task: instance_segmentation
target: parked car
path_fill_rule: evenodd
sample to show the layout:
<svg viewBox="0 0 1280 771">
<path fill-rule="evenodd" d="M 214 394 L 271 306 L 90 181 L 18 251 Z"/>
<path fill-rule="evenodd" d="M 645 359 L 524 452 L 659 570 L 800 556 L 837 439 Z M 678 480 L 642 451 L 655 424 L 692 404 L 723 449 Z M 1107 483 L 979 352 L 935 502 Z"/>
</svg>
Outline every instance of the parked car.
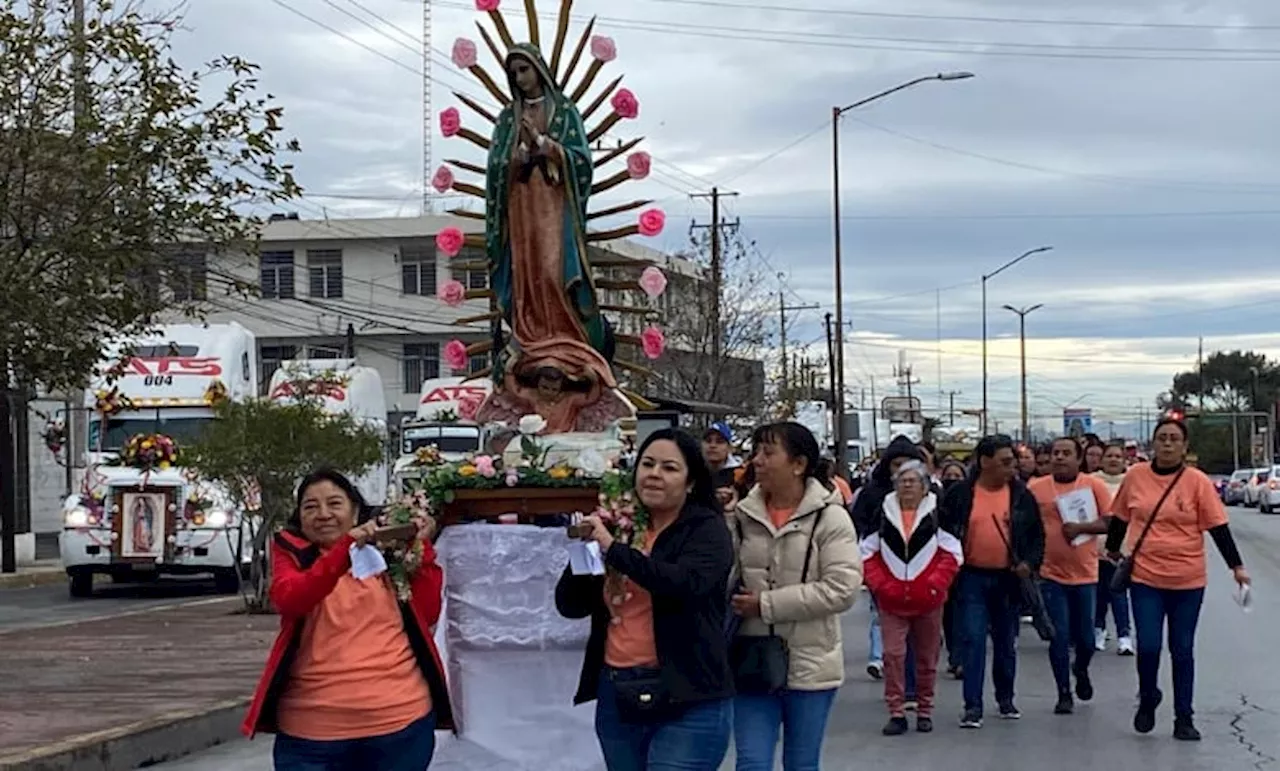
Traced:
<svg viewBox="0 0 1280 771">
<path fill-rule="evenodd" d="M 1280 506 L 1280 464 L 1268 470 L 1268 480 L 1260 487 L 1259 504 L 1260 513 L 1275 513 Z"/>
<path fill-rule="evenodd" d="M 1216 491 L 1220 499 L 1225 503 L 1225 493 L 1229 476 L 1218 474 L 1213 474 L 1208 476 L 1213 483 Z"/>
<path fill-rule="evenodd" d="M 1229 478 L 1223 494 L 1223 501 L 1225 505 L 1241 505 L 1245 499 L 1246 489 L 1253 474 L 1253 469 L 1237 469 Z"/>
<path fill-rule="evenodd" d="M 1250 507 L 1255 507 L 1259 506 L 1262 492 L 1270 478 L 1271 468 L 1267 467 L 1265 468 L 1257 468 L 1252 470 L 1252 475 L 1246 489 L 1245 499 L 1243 505 Z"/>
</svg>

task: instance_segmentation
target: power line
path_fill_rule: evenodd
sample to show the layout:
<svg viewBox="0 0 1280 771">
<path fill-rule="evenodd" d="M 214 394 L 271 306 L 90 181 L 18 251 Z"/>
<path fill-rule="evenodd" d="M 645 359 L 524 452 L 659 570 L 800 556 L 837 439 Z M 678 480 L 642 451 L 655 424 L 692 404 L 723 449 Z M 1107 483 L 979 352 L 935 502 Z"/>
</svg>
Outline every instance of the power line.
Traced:
<svg viewBox="0 0 1280 771">
<path fill-rule="evenodd" d="M 1022 213 L 928 214 L 886 214 L 848 215 L 842 216 L 842 221 L 912 221 L 927 220 L 931 221 L 1004 220 L 1050 220 L 1139 219 L 1231 217 L 1280 216 L 1280 209 L 1259 209 L 1255 210 L 1217 210 L 1162 212 L 1095 212 L 1061 213 L 1040 212 Z M 831 220 L 829 216 L 807 215 L 769 214 L 752 212 L 741 215 L 761 220 L 804 221 Z"/>
</svg>

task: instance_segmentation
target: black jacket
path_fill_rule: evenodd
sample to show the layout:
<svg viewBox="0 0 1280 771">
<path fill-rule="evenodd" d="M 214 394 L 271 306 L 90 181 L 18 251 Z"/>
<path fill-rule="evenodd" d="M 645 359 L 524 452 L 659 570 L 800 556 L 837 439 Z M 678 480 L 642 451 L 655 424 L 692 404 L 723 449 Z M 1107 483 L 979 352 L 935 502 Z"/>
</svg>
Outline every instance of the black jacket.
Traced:
<svg viewBox="0 0 1280 771">
<path fill-rule="evenodd" d="M 880 523 L 879 516 L 884 499 L 894 490 L 890 472 L 890 465 L 893 460 L 900 458 L 923 460 L 922 452 L 906 436 L 898 436 L 893 439 L 886 448 L 881 458 L 868 476 L 867 480 L 855 498 L 851 512 L 855 529 L 859 539 L 863 539 L 879 530 Z"/>
<path fill-rule="evenodd" d="M 617 542 L 603 555 L 607 566 L 627 576 L 652 595 L 654 636 L 663 679 L 675 704 L 727 698 L 734 695 L 724 627 L 728 612 L 728 581 L 734 561 L 734 545 L 723 515 L 705 507 L 687 505 L 678 518 L 657 537 L 649 556 Z M 595 700 L 604 658 L 606 639 L 611 617 L 604 599 L 604 576 L 574 576 L 567 567 L 556 587 L 556 609 L 566 618 L 591 618 L 591 629 L 574 704 Z"/>
<path fill-rule="evenodd" d="M 1017 562 L 1025 562 L 1036 572 L 1043 562 L 1045 547 L 1045 534 L 1037 502 L 1027 486 L 1017 478 L 1009 482 L 1011 522 L 1011 546 Z M 946 493 L 940 506 L 940 526 L 964 543 L 972 510 L 976 477 L 972 475 L 953 485 Z"/>
</svg>

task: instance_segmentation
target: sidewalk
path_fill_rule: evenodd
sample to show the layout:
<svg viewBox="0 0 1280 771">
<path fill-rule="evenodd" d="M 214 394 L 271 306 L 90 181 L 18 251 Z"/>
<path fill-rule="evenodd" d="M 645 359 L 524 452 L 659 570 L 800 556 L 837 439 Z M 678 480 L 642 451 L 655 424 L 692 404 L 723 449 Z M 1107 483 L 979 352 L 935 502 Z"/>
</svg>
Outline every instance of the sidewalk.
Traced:
<svg viewBox="0 0 1280 771">
<path fill-rule="evenodd" d="M 123 741 L 131 733 L 161 729 L 178 717 L 198 719 L 203 713 L 217 711 L 224 727 L 241 712 L 239 701 L 248 698 L 259 676 L 279 623 L 276 617 L 233 614 L 242 605 L 237 597 L 198 606 L 164 609 L 67 625 L 0 634 L 0 683 L 0 768 L 21 768 L 32 752 L 68 751 L 96 743 L 101 748 L 80 753 L 130 754 L 119 748 L 104 748 L 107 743 Z M 199 740 L 189 734 L 184 741 Z M 179 733 L 195 728 L 177 728 Z"/>
<path fill-rule="evenodd" d="M 23 588 L 34 586 L 55 584 L 66 581 L 66 574 L 60 561 L 56 559 L 50 560 L 38 560 L 35 564 L 28 566 L 19 566 L 16 573 L 0 573 L 0 589 Z"/>
</svg>

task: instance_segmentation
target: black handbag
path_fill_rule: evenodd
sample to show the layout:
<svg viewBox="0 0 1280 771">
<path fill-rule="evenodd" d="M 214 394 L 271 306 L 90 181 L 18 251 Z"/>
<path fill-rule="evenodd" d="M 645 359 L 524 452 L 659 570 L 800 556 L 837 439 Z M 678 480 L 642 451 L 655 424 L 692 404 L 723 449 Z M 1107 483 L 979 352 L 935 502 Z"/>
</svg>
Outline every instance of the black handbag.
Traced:
<svg viewBox="0 0 1280 771">
<path fill-rule="evenodd" d="M 730 642 L 729 659 L 734 676 L 736 692 L 747 695 L 774 695 L 785 689 L 789 670 L 789 649 L 786 639 L 776 635 L 774 626 L 770 624 L 768 636 L 737 636 Z M 801 584 L 806 583 L 812 556 L 815 532 L 824 510 L 820 509 L 815 516 L 806 549 L 800 580 Z M 737 522 L 740 544 L 742 540 L 741 522 Z"/>
<path fill-rule="evenodd" d="M 672 707 L 669 691 L 663 681 L 659 669 L 635 674 L 631 677 L 614 678 L 615 702 L 621 721 L 625 723 L 640 724 L 658 722 L 670 716 Z"/>
<path fill-rule="evenodd" d="M 1109 585 L 1111 592 L 1118 594 L 1126 592 L 1131 584 L 1134 565 L 1134 561 L 1152 527 L 1158 513 L 1173 489 L 1177 485 L 1185 471 L 1185 465 L 1177 474 L 1162 495 L 1153 509 L 1129 555 L 1122 557 L 1117 563 Z"/>
</svg>

